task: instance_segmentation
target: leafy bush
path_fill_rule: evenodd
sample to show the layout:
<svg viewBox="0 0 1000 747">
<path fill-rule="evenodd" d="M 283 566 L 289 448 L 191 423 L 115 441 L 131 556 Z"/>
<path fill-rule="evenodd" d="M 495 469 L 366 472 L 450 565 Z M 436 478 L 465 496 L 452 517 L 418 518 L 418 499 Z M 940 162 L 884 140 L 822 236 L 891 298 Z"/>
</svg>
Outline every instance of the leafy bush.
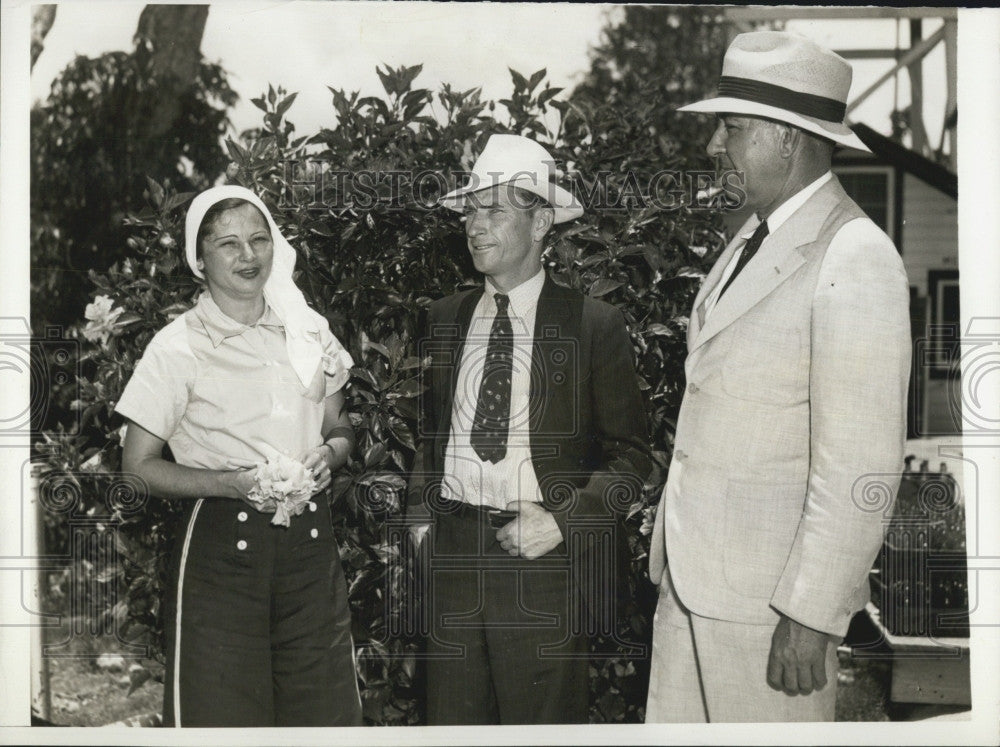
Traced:
<svg viewBox="0 0 1000 747">
<path fill-rule="evenodd" d="M 692 119 L 672 130 L 675 106 L 692 96 L 687 88 L 673 89 L 633 68 L 626 77 L 639 87 L 634 97 L 601 97 L 599 79 L 578 97 L 558 100 L 542 69 L 527 77 L 513 70 L 510 98 L 483 102 L 477 90 L 415 88 L 421 66 L 378 70 L 386 95 L 374 98 L 331 88 L 335 124 L 310 136 L 298 136 L 288 117 L 295 95 L 274 87 L 254 102 L 262 111 L 262 126 L 238 142 L 229 141 L 229 178 L 259 193 L 299 255 L 297 283 L 355 358 L 347 399 L 359 440 L 349 462 L 332 486 L 336 532 L 348 581 L 366 720 L 378 724 L 418 723 L 421 717 L 416 668 L 418 642 L 404 621 L 412 604 L 410 550 L 398 529 L 401 497 L 414 453 L 420 362 L 414 344 L 420 312 L 430 301 L 481 281 L 472 268 L 458 216 L 433 203 L 467 169 L 492 133 L 508 132 L 535 137 L 551 151 L 567 182 L 593 205 L 580 220 L 556 227 L 549 237 L 545 265 L 556 281 L 618 305 L 628 321 L 648 410 L 656 468 L 642 499 L 631 506 L 625 523 L 628 554 L 615 640 L 596 640 L 591 682 L 594 722 L 642 721 L 649 660 L 624 654 L 621 642 L 649 646 L 655 589 L 646 576 L 649 528 L 666 472 L 683 385 L 686 316 L 701 278 L 723 243 L 714 213 L 674 204 L 654 204 L 642 196 L 650 177 L 660 169 L 703 168 L 706 135 Z M 92 340 L 85 347 L 80 399 L 73 404 L 81 419 L 80 435 L 52 432 L 41 446 L 47 477 L 78 482 L 81 470 L 111 475 L 120 469 L 119 421 L 112 409 L 151 335 L 192 304 L 200 288 L 184 266 L 181 242 L 183 212 L 190 195 L 175 191 L 176 178 L 146 182 L 144 207 L 126 217 L 128 252 L 104 272 L 89 272 L 95 294 L 108 297 L 119 315 L 92 319 L 78 331 Z M 159 607 L 176 510 L 168 501 L 152 500 L 142 512 L 104 508 L 108 531 L 116 530 L 121 558 L 114 580 L 125 591 L 117 611 L 119 635 L 148 641 L 160 652 L 162 629 Z M 680 29 L 661 16 L 660 23 L 674 36 L 692 28 L 701 10 L 685 9 Z M 102 490 L 92 490 L 83 499 L 96 507 Z M 362 174 L 402 176 L 367 180 Z"/>
</svg>

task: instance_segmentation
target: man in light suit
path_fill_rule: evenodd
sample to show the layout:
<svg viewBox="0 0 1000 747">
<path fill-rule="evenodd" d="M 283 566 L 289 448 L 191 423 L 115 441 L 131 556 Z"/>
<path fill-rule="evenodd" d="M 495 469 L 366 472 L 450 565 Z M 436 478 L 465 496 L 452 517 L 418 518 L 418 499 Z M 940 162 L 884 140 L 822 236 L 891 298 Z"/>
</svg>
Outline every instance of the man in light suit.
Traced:
<svg viewBox="0 0 1000 747">
<path fill-rule="evenodd" d="M 737 36 L 725 55 L 718 96 L 681 110 L 716 113 L 720 119 L 707 152 L 743 175 L 746 201 L 755 212 L 713 266 L 696 298 L 688 329 L 687 388 L 678 420 L 673 456 L 652 539 L 649 577 L 660 584 L 646 720 L 650 722 L 832 721 L 837 677 L 836 646 L 868 596 L 867 575 L 880 546 L 902 462 L 910 352 L 907 279 L 896 248 L 847 195 L 829 169 L 834 144 L 865 148 L 843 122 L 852 69 L 842 58 L 798 35 L 764 30 Z"/>
<path fill-rule="evenodd" d="M 617 518 L 639 495 L 650 465 L 643 406 L 635 373 L 633 350 L 622 314 L 615 307 L 556 284 L 544 273 L 541 257 L 551 225 L 581 216 L 577 199 L 553 183 L 554 163 L 547 151 L 529 138 L 494 134 L 477 160 L 468 185 L 442 198 L 442 204 L 464 214 L 467 243 L 476 269 L 485 275 L 485 287 L 448 296 L 431 304 L 419 355 L 432 358 L 423 380 L 421 435 L 408 495 L 408 518 L 422 513 L 433 525 L 421 551 L 428 553 L 427 723 L 432 724 L 586 723 L 589 717 L 588 632 L 613 633 L 614 552 Z"/>
</svg>

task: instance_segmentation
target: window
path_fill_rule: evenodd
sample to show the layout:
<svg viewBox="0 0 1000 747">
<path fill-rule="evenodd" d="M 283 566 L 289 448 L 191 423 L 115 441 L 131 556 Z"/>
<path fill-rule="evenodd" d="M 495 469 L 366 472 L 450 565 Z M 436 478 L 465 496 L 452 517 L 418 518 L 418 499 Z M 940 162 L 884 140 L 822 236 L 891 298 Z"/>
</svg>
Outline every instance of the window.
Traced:
<svg viewBox="0 0 1000 747">
<path fill-rule="evenodd" d="M 895 242 L 894 185 L 894 173 L 890 167 L 874 166 L 859 166 L 857 167 L 837 167 L 835 172 L 845 191 L 865 212 L 871 220 Z"/>
<path fill-rule="evenodd" d="M 947 378 L 958 375 L 958 364 L 960 356 L 960 315 L 958 270 L 933 270 L 928 272 L 929 291 L 931 310 L 931 317 L 928 324 L 928 337 L 930 341 L 931 365 L 930 373 L 932 378 Z"/>
</svg>

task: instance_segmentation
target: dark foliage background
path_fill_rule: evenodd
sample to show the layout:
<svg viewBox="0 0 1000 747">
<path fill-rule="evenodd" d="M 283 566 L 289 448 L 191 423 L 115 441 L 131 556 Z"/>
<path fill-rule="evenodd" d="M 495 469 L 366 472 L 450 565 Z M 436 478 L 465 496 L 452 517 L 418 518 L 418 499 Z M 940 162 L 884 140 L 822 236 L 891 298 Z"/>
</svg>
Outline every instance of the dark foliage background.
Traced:
<svg viewBox="0 0 1000 747">
<path fill-rule="evenodd" d="M 405 630 L 404 612 L 411 603 L 409 549 L 398 532 L 401 497 L 415 447 L 419 361 L 414 344 L 418 313 L 432 300 L 479 281 L 470 264 L 459 219 L 433 202 L 471 162 L 493 132 L 510 132 L 534 137 L 552 152 L 567 183 L 599 207 L 550 234 L 545 264 L 557 281 L 618 305 L 628 320 L 648 414 L 656 467 L 643 497 L 630 508 L 626 523 L 629 558 L 618 619 L 618 639 L 648 646 L 655 592 L 646 575 L 649 527 L 669 461 L 675 418 L 683 388 L 686 315 L 703 273 L 722 245 L 721 226 L 712 210 L 650 203 L 643 192 L 656 171 L 710 169 L 703 150 L 712 124 L 672 110 L 714 87 L 727 34 L 714 8 L 628 7 L 606 30 L 586 80 L 570 96 L 548 83 L 545 69 L 525 75 L 512 70 L 509 98 L 484 102 L 478 92 L 420 86 L 420 65 L 379 71 L 385 93 L 373 97 L 331 88 L 330 128 L 299 135 L 289 119 L 295 96 L 277 86 L 256 100 L 263 124 L 236 141 L 217 142 L 234 97 L 219 66 L 203 64 L 179 126 L 164 142 L 136 142 L 119 127 L 122 99 L 156 95 L 144 73 L 142 51 L 77 60 L 56 83 L 48 103 L 33 113 L 32 241 L 34 319 L 75 319 L 74 335 L 83 334 L 82 306 L 95 295 L 107 296 L 121 312 L 107 339 L 83 342 L 78 390 L 54 387 L 50 406 L 60 422 L 37 442 L 43 500 L 51 507 L 47 529 L 50 553 L 67 549 L 73 517 L 89 516 L 110 539 L 114 563 L 72 573 L 81 592 L 58 587 L 60 598 L 102 590 L 96 614 L 121 638 L 150 645 L 149 675 L 161 676 L 162 626 L 159 603 L 177 510 L 165 501 L 143 499 L 120 474 L 120 422 L 112 409 L 151 335 L 192 304 L 199 289 L 183 262 L 182 224 L 190 194 L 225 176 L 260 193 L 299 256 L 297 282 L 355 358 L 348 403 L 358 435 L 357 449 L 331 489 L 337 533 L 348 581 L 366 720 L 379 725 L 420 722 L 417 640 Z M 613 641 L 598 640 L 592 670 L 593 722 L 641 722 L 649 669 L 646 656 L 624 656 Z M 362 172 L 404 174 L 394 180 L 364 182 Z"/>
</svg>

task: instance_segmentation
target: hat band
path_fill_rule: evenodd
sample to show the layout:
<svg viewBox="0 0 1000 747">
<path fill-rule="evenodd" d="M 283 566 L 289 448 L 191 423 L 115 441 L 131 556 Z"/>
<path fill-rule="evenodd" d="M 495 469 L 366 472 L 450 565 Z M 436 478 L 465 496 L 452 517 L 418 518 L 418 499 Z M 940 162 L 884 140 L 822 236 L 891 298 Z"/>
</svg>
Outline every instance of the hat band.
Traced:
<svg viewBox="0 0 1000 747">
<path fill-rule="evenodd" d="M 718 88 L 718 96 L 737 98 L 776 107 L 802 115 L 816 118 L 825 121 L 841 123 L 846 115 L 846 104 L 835 99 L 797 91 L 781 86 L 745 78 L 730 76 L 721 76 Z"/>
</svg>

